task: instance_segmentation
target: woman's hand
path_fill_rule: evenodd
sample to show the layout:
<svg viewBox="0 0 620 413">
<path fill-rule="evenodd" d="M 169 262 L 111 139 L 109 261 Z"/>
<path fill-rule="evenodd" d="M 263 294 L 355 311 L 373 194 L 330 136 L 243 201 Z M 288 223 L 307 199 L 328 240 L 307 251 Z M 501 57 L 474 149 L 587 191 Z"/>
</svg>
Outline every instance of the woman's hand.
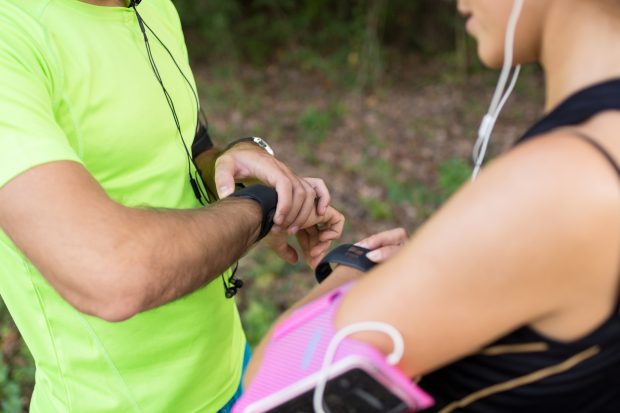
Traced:
<svg viewBox="0 0 620 413">
<path fill-rule="evenodd" d="M 381 232 L 359 241 L 356 245 L 371 250 L 367 255 L 370 260 L 376 263 L 380 263 L 385 261 L 393 255 L 405 245 L 409 237 L 405 229 L 400 228 L 393 229 Z"/>
</svg>

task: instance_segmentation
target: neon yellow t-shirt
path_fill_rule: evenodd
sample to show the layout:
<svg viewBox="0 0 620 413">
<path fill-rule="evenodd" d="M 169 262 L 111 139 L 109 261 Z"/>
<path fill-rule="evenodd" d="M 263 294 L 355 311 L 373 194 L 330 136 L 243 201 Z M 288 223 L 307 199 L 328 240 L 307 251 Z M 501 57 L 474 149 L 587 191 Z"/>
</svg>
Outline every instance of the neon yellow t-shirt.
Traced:
<svg viewBox="0 0 620 413">
<path fill-rule="evenodd" d="M 194 208 L 199 206 L 188 181 L 186 156 L 163 93 L 152 72 L 136 17 L 129 8 L 95 6 L 75 0 L 1 0 L 0 9 L 0 187 L 24 171 L 41 164 L 65 159 L 83 164 L 113 199 L 127 206 L 167 208 Z M 36 384 L 31 404 L 31 412 L 147 412 L 215 412 L 228 402 L 239 384 L 245 340 L 234 301 L 225 299 L 221 283 L 215 282 L 181 299 L 119 323 L 110 323 L 78 312 L 60 296 L 1 230 L 0 235 L 0 292 L 36 361 Z M 183 70 L 192 80 L 178 14 L 169 0 L 144 0 L 138 8 L 145 20 L 170 49 Z M 154 58 L 175 105 L 189 147 L 196 123 L 196 107 L 191 91 L 162 47 L 151 37 Z"/>
</svg>

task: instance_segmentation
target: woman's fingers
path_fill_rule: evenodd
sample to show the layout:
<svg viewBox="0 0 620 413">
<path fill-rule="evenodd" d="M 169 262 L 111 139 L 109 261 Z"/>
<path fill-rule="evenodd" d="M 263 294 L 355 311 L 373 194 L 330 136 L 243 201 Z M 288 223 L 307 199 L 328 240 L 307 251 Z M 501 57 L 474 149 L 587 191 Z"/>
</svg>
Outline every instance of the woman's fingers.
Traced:
<svg viewBox="0 0 620 413">
<path fill-rule="evenodd" d="M 400 246 L 388 246 L 373 250 L 366 255 L 368 259 L 376 263 L 380 263 L 385 261 L 393 255 L 403 247 Z"/>
<path fill-rule="evenodd" d="M 375 250 L 385 246 L 402 246 L 408 241 L 408 235 L 405 229 L 401 228 L 393 229 L 381 232 L 359 241 L 356 245 L 371 250 Z"/>
</svg>

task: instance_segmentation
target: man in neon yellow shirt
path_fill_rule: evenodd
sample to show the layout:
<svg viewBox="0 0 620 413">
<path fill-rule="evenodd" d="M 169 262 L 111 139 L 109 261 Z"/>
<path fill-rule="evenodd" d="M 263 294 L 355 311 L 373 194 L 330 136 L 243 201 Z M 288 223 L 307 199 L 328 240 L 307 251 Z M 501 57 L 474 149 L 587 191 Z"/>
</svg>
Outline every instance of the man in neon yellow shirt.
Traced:
<svg viewBox="0 0 620 413">
<path fill-rule="evenodd" d="M 171 52 L 151 40 L 152 57 L 178 116 L 178 129 L 152 68 L 136 13 L 123 0 L 3 0 L 0 4 L 0 264 L 0 292 L 35 359 L 37 370 L 31 412 L 222 412 L 239 387 L 246 344 L 235 305 L 216 278 L 244 254 L 257 239 L 264 216 L 259 204 L 250 199 L 226 198 L 202 209 L 187 176 L 196 171 L 184 153 L 195 128 L 197 111 L 191 75 L 186 81 L 180 73 L 191 74 L 178 15 L 169 0 L 144 0 L 136 9 Z M 279 200 L 274 221 L 281 235 L 273 235 L 271 244 L 289 261 L 295 258 L 285 236 L 301 229 L 304 251 L 312 262 L 342 230 L 342 216 L 327 205 L 329 196 L 321 181 L 298 178 L 286 166 L 250 141 L 233 146 L 217 158 L 202 155 L 203 166 L 213 180 L 211 190 L 224 198 L 232 192 L 235 179 L 256 178 L 276 188 Z"/>
</svg>

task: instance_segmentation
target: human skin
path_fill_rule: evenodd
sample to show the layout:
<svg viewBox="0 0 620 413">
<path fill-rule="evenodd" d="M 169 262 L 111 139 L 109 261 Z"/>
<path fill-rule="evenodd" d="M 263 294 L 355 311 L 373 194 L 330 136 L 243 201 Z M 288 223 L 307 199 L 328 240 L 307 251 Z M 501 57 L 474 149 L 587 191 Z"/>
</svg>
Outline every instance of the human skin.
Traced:
<svg viewBox="0 0 620 413">
<path fill-rule="evenodd" d="M 619 297 L 620 195 L 617 175 L 600 153 L 574 135 L 574 129 L 591 135 L 620 161 L 620 141 L 616 138 L 620 124 L 620 112 L 607 111 L 576 127 L 560 129 L 522 144 L 490 163 L 473 183 L 467 183 L 391 258 L 362 277 L 343 300 L 335 321 L 338 328 L 366 320 L 381 321 L 397 327 L 405 339 L 405 354 L 399 365 L 411 377 L 427 373 L 477 351 L 493 341 L 522 326 L 528 326 L 551 338 L 561 341 L 575 340 L 590 332 L 609 317 Z M 569 95 L 586 86 L 620 76 L 620 50 L 616 47 L 620 34 L 620 14 L 609 10 L 610 1 L 552 0 L 526 0 L 516 35 L 515 63 L 541 62 L 547 83 L 545 110 L 550 110 Z M 504 52 L 504 33 L 513 2 L 509 0 L 461 0 L 458 9 L 471 19 L 468 29 L 478 42 L 481 60 L 491 67 L 501 67 Z M 354 337 L 372 344 L 387 354 L 391 351 L 391 341 L 381 334 L 369 332 Z M 260 354 L 252 360 L 246 383 L 250 383 L 261 362 Z M 332 275 L 346 281 L 352 278 L 351 272 L 341 278 L 340 267 Z M 319 286 L 312 296 L 325 292 L 326 287 Z"/>
</svg>

